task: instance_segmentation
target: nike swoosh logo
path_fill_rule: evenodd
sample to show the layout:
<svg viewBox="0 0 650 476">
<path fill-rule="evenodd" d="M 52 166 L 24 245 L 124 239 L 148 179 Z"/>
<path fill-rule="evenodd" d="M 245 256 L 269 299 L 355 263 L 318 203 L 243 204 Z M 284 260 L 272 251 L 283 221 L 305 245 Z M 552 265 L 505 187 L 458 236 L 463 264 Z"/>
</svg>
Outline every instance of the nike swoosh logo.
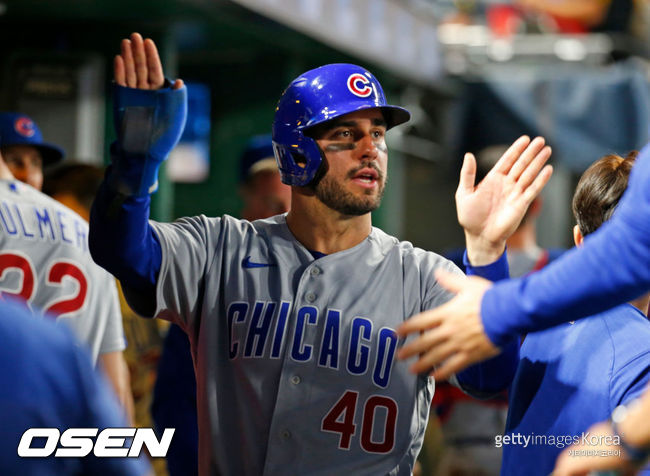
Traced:
<svg viewBox="0 0 650 476">
<path fill-rule="evenodd" d="M 276 264 L 272 263 L 259 263 L 250 261 L 251 256 L 249 254 L 242 262 L 242 267 L 245 268 L 258 268 L 269 267 L 273 267 L 277 266 Z"/>
</svg>

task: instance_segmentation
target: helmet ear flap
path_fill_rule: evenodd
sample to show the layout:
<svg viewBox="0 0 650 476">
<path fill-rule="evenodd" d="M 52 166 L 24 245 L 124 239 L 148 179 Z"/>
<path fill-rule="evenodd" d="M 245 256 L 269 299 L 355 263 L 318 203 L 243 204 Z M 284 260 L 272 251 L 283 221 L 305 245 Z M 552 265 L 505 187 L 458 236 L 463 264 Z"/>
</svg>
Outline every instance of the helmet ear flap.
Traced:
<svg viewBox="0 0 650 476">
<path fill-rule="evenodd" d="M 274 141 L 273 144 L 277 163 L 281 173 L 282 182 L 288 185 L 297 186 L 305 186 L 309 184 L 316 174 L 322 162 L 322 156 L 321 151 L 316 142 L 312 139 L 298 132 L 299 137 L 292 145 L 288 146 Z"/>
</svg>

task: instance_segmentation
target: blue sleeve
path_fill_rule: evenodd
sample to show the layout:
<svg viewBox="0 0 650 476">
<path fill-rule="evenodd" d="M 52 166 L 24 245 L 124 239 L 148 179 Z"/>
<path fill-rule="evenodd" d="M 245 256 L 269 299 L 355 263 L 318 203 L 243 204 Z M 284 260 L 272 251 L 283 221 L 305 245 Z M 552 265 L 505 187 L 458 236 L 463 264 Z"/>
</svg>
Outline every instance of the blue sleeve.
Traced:
<svg viewBox="0 0 650 476">
<path fill-rule="evenodd" d="M 463 371 L 456 374 L 458 382 L 464 391 L 477 398 L 483 398 L 490 397 L 508 387 L 513 379 L 519 362 L 519 342 L 515 339 L 503 346 L 502 351 L 499 355 L 493 358 L 469 367 Z M 474 275 L 495 281 L 509 278 L 509 271 L 506 252 L 498 260 L 490 265 L 474 267 L 469 262 L 466 251 L 463 258 L 467 276 Z"/>
<path fill-rule="evenodd" d="M 498 283 L 484 295 L 481 305 L 481 315 L 486 334 L 496 346 L 501 346 L 520 334 L 546 329 L 560 323 L 591 315 L 638 297 L 650 288 L 650 144 L 641 151 L 631 174 L 629 184 L 613 217 L 591 236 L 587 237 L 584 246 L 569 251 L 540 271 L 519 279 Z"/>
<path fill-rule="evenodd" d="M 90 219 L 89 248 L 94 261 L 118 278 L 127 292 L 136 293 L 144 299 L 155 303 L 155 286 L 162 259 L 161 246 L 148 220 L 149 216 L 150 200 L 149 195 L 140 197 L 123 195 L 113 189 L 109 184 L 113 167 L 109 167 L 92 207 Z"/>
</svg>

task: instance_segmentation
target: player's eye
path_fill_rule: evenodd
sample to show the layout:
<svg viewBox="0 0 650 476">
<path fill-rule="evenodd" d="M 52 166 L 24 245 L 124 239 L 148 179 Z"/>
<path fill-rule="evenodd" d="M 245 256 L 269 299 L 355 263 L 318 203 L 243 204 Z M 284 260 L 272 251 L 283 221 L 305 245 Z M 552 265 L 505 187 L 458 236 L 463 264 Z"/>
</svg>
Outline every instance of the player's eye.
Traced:
<svg viewBox="0 0 650 476">
<path fill-rule="evenodd" d="M 352 137 L 352 132 L 348 129 L 342 129 L 337 131 L 336 131 L 334 135 L 335 138 L 341 138 L 343 139 Z"/>
</svg>

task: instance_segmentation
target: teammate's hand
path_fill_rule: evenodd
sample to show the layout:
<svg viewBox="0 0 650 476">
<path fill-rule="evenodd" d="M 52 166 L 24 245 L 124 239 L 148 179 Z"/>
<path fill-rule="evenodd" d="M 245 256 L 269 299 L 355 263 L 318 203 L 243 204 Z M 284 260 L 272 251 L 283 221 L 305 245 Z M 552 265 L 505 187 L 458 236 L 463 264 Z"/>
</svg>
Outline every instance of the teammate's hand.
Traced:
<svg viewBox="0 0 650 476">
<path fill-rule="evenodd" d="M 148 90 L 156 90 L 163 87 L 165 79 L 160 58 L 155 43 L 150 39 L 143 40 L 142 36 L 138 33 L 132 33 L 129 39 L 123 39 L 121 43 L 121 53 L 114 58 L 114 80 L 119 86 Z M 180 89 L 183 85 L 183 81 L 179 79 L 174 81 L 173 89 Z"/>
<path fill-rule="evenodd" d="M 476 170 L 476 160 L 472 154 L 466 153 L 460 175 L 459 185 L 455 195 L 458 220 L 465 231 L 469 261 L 475 266 L 486 265 L 496 260 L 502 253 L 505 247 L 505 241 L 518 227 L 532 201 L 541 191 L 551 177 L 552 169 L 550 165 L 543 166 L 551 155 L 551 148 L 545 145 L 544 138 L 538 137 L 532 141 L 526 136 L 522 136 L 507 150 L 479 184 L 475 186 Z"/>
<path fill-rule="evenodd" d="M 430 372 L 436 366 L 435 372 L 431 373 L 436 379 L 446 379 L 455 373 L 474 363 L 497 355 L 501 351 L 494 346 L 485 333 L 480 316 L 480 304 L 485 291 L 493 285 L 490 281 L 475 276 L 467 277 L 437 270 L 436 279 L 446 289 L 457 294 L 453 299 L 434 309 L 413 316 L 396 329 L 400 338 L 415 333 L 421 334 L 399 350 L 397 356 L 400 361 L 418 355 L 418 359 L 409 369 L 414 373 Z"/>
<path fill-rule="evenodd" d="M 615 474 L 626 475 L 635 474 L 635 470 L 624 457 L 624 452 L 620 446 L 612 443 L 613 436 L 610 422 L 601 422 L 592 426 L 587 430 L 589 441 L 596 444 L 575 444 L 564 449 L 558 457 L 552 476 L 585 476 L 600 471 L 617 470 Z"/>
</svg>

